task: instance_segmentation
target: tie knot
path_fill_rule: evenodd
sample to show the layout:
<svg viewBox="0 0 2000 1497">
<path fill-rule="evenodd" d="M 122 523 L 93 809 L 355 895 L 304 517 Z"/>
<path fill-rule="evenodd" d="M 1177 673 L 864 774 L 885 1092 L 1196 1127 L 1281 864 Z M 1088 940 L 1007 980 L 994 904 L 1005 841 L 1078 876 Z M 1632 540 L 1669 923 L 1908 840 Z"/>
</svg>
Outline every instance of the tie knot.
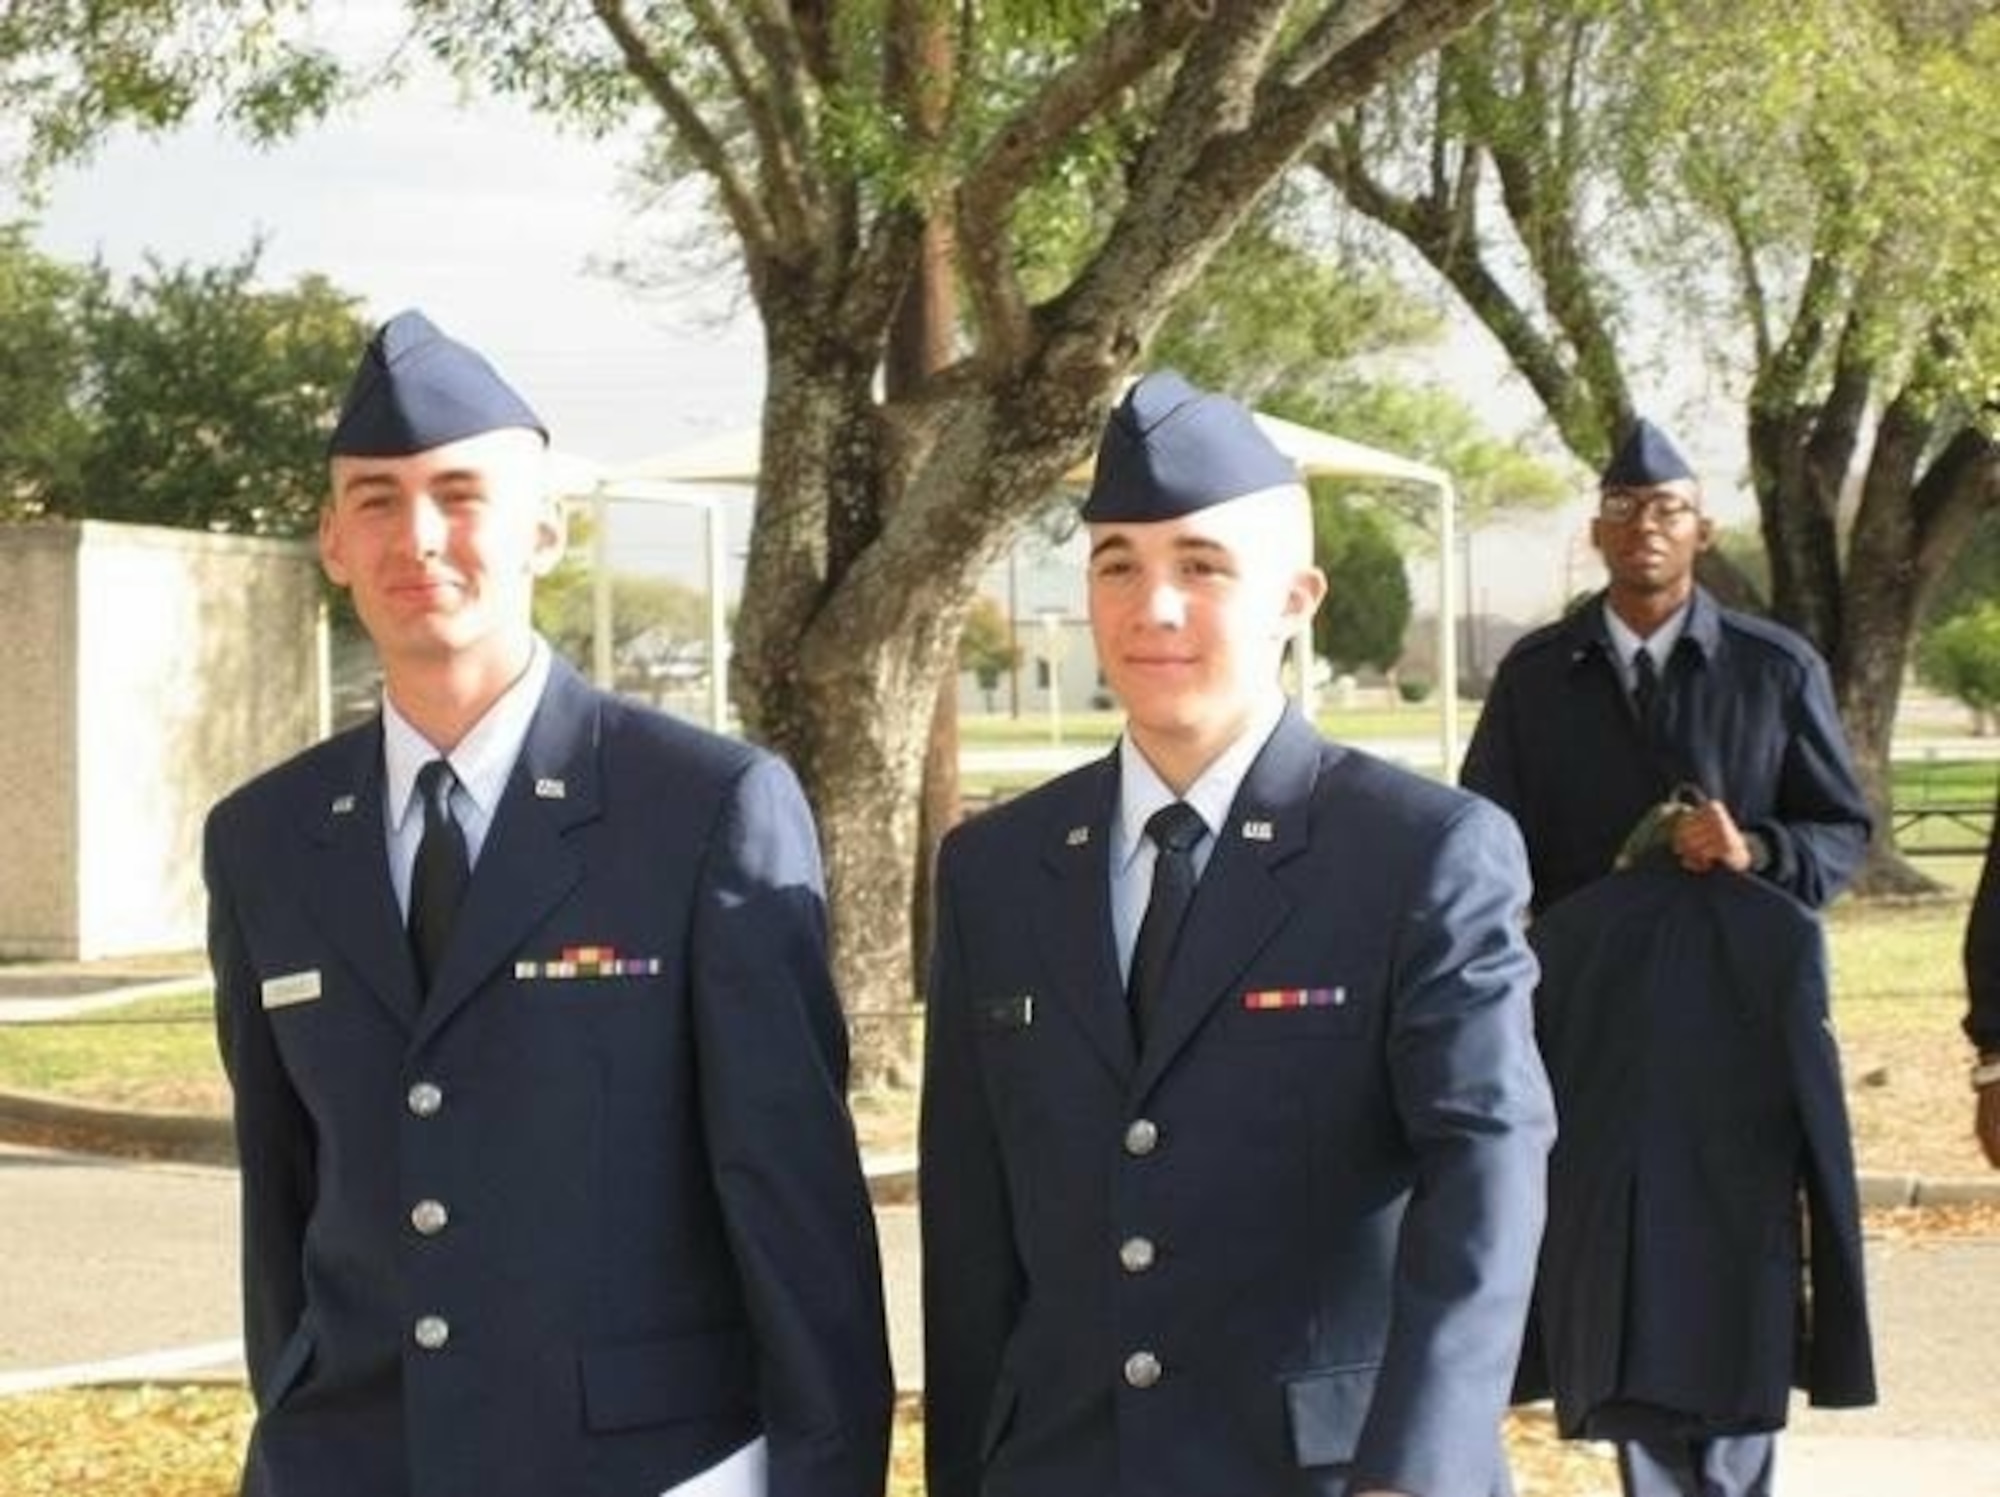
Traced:
<svg viewBox="0 0 2000 1497">
<path fill-rule="evenodd" d="M 1172 854 L 1183 854 L 1193 849 L 1207 833 L 1208 829 L 1200 814 L 1185 802 L 1176 800 L 1155 812 L 1146 822 L 1145 833 L 1162 851 Z"/>
<path fill-rule="evenodd" d="M 448 808 L 450 792 L 454 782 L 449 763 L 445 758 L 439 757 L 425 763 L 417 773 L 416 788 L 426 807 L 442 810 Z"/>
</svg>

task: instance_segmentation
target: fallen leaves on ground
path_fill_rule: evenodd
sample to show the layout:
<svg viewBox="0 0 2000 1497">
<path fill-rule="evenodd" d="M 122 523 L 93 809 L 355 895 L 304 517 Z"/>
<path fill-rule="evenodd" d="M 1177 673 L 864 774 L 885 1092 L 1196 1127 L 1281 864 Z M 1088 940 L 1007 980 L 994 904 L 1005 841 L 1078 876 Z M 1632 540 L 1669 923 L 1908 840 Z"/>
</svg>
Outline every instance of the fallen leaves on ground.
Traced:
<svg viewBox="0 0 2000 1497">
<path fill-rule="evenodd" d="M 67 1390 L 0 1399 L 0 1491 L 11 1497 L 71 1497 L 82 1492 L 97 1497 L 231 1497 L 251 1416 L 243 1389 L 149 1385 L 133 1388 Z"/>
<path fill-rule="evenodd" d="M 77 1389 L 0 1399 L 0 1491 L 11 1497 L 70 1497 L 87 1491 L 93 1497 L 232 1497 L 250 1421 L 248 1399 L 239 1387 L 149 1385 L 131 1388 Z M 1508 1417 L 1506 1435 L 1519 1497 L 1613 1497 L 1616 1473 L 1602 1448 L 1559 1441 L 1546 1409 L 1519 1410 Z M 907 1395 L 899 1400 L 888 1497 L 922 1497 L 923 1441 L 919 1400 Z"/>
<path fill-rule="evenodd" d="M 1864 1213 L 1864 1230 L 1867 1236 L 1901 1242 L 1918 1242 L 1938 1238 L 1991 1237 L 2000 1238 L 2000 1202 L 1969 1202 L 1871 1210 Z"/>
</svg>

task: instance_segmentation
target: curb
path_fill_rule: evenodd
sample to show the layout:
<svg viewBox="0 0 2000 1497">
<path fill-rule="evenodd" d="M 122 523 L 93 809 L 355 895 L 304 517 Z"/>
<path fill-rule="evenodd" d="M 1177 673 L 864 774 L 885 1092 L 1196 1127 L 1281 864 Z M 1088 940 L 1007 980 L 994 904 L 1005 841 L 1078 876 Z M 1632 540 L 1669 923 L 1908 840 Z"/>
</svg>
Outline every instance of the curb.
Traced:
<svg viewBox="0 0 2000 1497">
<path fill-rule="evenodd" d="M 86 1104 L 41 1094 L 0 1092 L 0 1141 L 110 1157 L 234 1167 L 236 1156 L 232 1124 L 228 1119 L 196 1114 L 134 1111 Z M 916 1159 L 912 1153 L 864 1157 L 863 1166 L 871 1200 L 877 1205 L 908 1205 L 916 1200 Z"/>
<path fill-rule="evenodd" d="M 230 1166 L 236 1162 L 232 1125 L 227 1119 L 197 1114 L 144 1112 L 90 1105 L 39 1094 L 0 1092 L 0 1140 L 113 1157 Z"/>
<path fill-rule="evenodd" d="M 196 1114 L 145 1112 L 97 1106 L 39 1094 L 0 1092 L 0 1140 L 113 1157 L 230 1166 L 236 1162 L 232 1125 L 228 1119 Z M 1925 1177 L 1909 1173 L 1866 1171 L 1857 1176 L 1860 1204 L 1865 1210 L 2000 1204 L 2000 1171 L 1989 1177 Z M 864 1156 L 863 1165 L 871 1199 L 877 1205 L 908 1205 L 917 1199 L 917 1160 L 913 1153 Z"/>
<path fill-rule="evenodd" d="M 1860 1203 L 1864 1209 L 1919 1208 L 1970 1205 L 2000 1204 L 2000 1173 L 1987 1177 L 1943 1177 L 1931 1179 L 1909 1174 L 1865 1172 L 1858 1176 Z"/>
</svg>

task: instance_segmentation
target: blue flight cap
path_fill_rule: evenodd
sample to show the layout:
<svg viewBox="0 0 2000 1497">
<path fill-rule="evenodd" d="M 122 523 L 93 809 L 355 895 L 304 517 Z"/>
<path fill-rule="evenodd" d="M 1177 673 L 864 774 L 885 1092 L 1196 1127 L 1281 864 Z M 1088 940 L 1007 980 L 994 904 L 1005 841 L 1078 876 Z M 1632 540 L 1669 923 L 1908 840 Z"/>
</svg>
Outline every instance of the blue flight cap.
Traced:
<svg viewBox="0 0 2000 1497">
<path fill-rule="evenodd" d="M 329 456 L 401 457 L 502 428 L 527 428 L 547 439 L 547 430 L 533 411 L 482 355 L 442 333 L 421 312 L 410 310 L 398 314 L 378 328 L 362 356 L 328 445 Z"/>
<path fill-rule="evenodd" d="M 1134 383 L 1109 418 L 1099 446 L 1091 489 L 1080 515 L 1086 521 L 1140 523 L 1169 520 L 1258 491 L 1301 482 L 1295 465 L 1266 437 L 1246 408 L 1227 396 L 1198 390 L 1176 371 L 1162 370 L 1144 376 Z"/>
<path fill-rule="evenodd" d="M 1600 489 L 1645 488 L 1676 481 L 1696 479 L 1694 472 L 1664 432 L 1644 418 L 1639 418 L 1601 475 Z"/>
</svg>

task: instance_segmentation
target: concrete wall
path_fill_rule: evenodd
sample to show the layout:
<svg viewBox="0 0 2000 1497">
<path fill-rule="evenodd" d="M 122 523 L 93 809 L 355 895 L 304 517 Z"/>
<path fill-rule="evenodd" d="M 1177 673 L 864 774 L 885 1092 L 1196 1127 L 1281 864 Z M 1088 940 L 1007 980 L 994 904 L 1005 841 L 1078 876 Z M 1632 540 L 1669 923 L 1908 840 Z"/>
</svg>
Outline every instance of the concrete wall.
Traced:
<svg viewBox="0 0 2000 1497">
<path fill-rule="evenodd" d="M 0 953 L 45 956 L 64 955 L 78 924 L 77 778 L 76 603 L 78 528 L 71 525 L 0 526 L 0 709 L 6 717 L 5 753 L 0 755 Z"/>
<path fill-rule="evenodd" d="M 318 636 L 318 572 L 310 545 L 88 522 L 0 528 L 0 590 L 11 640 L 33 639 L 31 679 L 0 664 L 5 700 L 39 746 L 36 758 L 0 767 L 0 841 L 10 873 L 0 876 L 0 954 L 79 960 L 200 947 L 204 937 L 199 833 L 208 806 L 242 780 L 309 744 L 318 734 L 322 672 Z M 13 855 L 24 845 L 36 850 L 23 869 Z"/>
</svg>

